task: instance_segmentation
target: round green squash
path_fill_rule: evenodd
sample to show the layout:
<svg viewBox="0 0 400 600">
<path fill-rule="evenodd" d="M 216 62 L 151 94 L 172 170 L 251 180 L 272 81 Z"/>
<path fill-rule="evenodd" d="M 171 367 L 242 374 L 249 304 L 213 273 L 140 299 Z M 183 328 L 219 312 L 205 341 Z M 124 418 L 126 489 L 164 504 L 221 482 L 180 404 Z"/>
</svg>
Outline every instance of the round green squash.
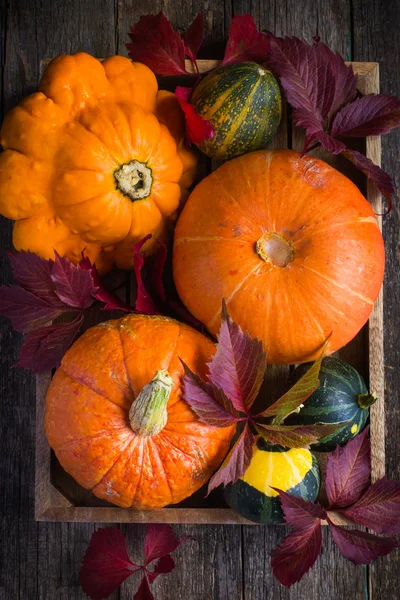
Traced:
<svg viewBox="0 0 400 600">
<path fill-rule="evenodd" d="M 196 112 L 212 123 L 215 136 L 198 144 L 199 149 L 208 156 L 219 161 L 227 160 L 245 153 L 261 149 L 265 147 L 276 132 L 281 119 L 282 107 L 281 96 L 278 83 L 270 71 L 253 62 L 244 62 L 221 67 L 208 74 L 193 90 L 190 101 Z"/>
<path fill-rule="evenodd" d="M 342 445 L 357 435 L 365 427 L 369 414 L 369 408 L 376 400 L 369 392 L 363 378 L 354 368 L 344 361 L 333 357 L 326 357 L 322 360 L 319 378 L 321 384 L 306 401 L 300 411 L 291 415 L 286 419 L 285 424 L 310 424 L 321 423 L 325 424 L 348 423 L 332 434 L 320 439 L 318 443 L 313 445 L 312 449 L 318 451 L 333 451 L 337 445 Z M 304 363 L 294 370 L 289 379 L 290 387 L 309 369 L 312 363 Z"/>
<path fill-rule="evenodd" d="M 269 445 L 262 438 L 258 436 L 253 452 L 251 463 L 243 477 L 239 479 L 236 483 L 227 485 L 224 490 L 224 497 L 229 506 L 248 520 L 262 524 L 277 524 L 284 523 L 284 518 L 278 493 L 269 486 L 276 487 L 293 495 L 302 497 L 306 500 L 315 501 L 318 495 L 320 484 L 320 476 L 318 464 L 312 453 L 306 449 L 290 449 L 275 445 Z"/>
</svg>

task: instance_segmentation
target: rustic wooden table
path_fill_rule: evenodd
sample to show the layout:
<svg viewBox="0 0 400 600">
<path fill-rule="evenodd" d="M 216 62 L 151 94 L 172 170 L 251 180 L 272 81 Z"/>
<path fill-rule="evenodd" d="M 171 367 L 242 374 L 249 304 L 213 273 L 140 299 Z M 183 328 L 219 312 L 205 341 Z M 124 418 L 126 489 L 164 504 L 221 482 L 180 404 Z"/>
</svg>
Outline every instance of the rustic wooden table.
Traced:
<svg viewBox="0 0 400 600">
<path fill-rule="evenodd" d="M 206 15 L 206 38 L 201 57 L 221 57 L 230 17 L 234 14 L 250 12 L 259 27 L 280 34 L 295 35 L 310 40 L 316 34 L 333 49 L 338 51 L 348 60 L 381 62 L 381 91 L 400 96 L 400 37 L 400 0 L 228 0 L 148 0 L 144 3 L 134 0 L 0 0 L 0 96 L 0 117 L 37 86 L 40 59 L 83 50 L 98 56 L 124 54 L 129 26 L 137 21 L 142 13 L 164 11 L 175 27 L 186 28 L 198 11 Z M 0 325 L 2 406 L 0 416 L 2 451 L 0 455 L 0 494 L 2 522 L 0 550 L 0 599 L 15 600 L 73 600 L 85 597 L 78 583 L 80 561 L 96 525 L 37 523 L 33 519 L 35 402 L 34 380 L 24 369 L 10 369 L 17 359 L 21 336 L 12 332 L 8 322 L 2 319 Z M 160 577 L 153 588 L 157 600 L 236 600 L 297 599 L 330 600 L 353 599 L 395 600 L 400 596 L 400 552 L 381 559 L 369 568 L 356 567 L 341 557 L 326 530 L 324 534 L 324 551 L 313 570 L 294 588 L 286 591 L 272 576 L 268 553 L 285 535 L 282 527 L 201 526 L 174 526 L 178 536 L 195 535 L 198 540 L 187 544 L 177 552 L 178 569 L 167 577 Z M 400 413 L 399 409 L 400 365 L 400 307 L 399 203 L 395 200 L 392 212 L 384 221 L 387 262 L 385 285 L 385 357 L 387 436 L 387 476 L 400 478 Z M 383 140 L 383 168 L 393 175 L 399 189 L 400 131 Z M 11 224 L 3 218 L 0 223 L 1 239 L 0 274 L 2 282 L 11 282 L 11 273 L 4 249 L 11 248 Z M 133 559 L 139 559 L 144 536 L 144 526 L 122 525 Z M 131 599 L 138 584 L 134 575 L 113 598 Z"/>
</svg>

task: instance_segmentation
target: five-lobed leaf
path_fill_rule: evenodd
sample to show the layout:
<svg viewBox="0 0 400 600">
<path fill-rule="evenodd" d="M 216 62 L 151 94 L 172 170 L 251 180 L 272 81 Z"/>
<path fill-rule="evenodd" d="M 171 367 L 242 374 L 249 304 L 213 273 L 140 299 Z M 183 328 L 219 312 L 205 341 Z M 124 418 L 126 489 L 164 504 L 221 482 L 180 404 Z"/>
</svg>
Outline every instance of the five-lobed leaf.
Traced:
<svg viewBox="0 0 400 600">
<path fill-rule="evenodd" d="M 368 564 L 373 560 L 390 553 L 394 548 L 398 547 L 398 543 L 396 539 L 392 537 L 381 537 L 362 531 L 345 529 L 334 524 L 329 519 L 330 528 L 335 542 L 343 556 L 355 564 Z"/>
<path fill-rule="evenodd" d="M 347 508 L 344 508 L 338 511 L 357 523 L 366 527 L 378 533 L 393 534 L 391 535 L 400 534 L 400 483 L 383 477 L 370 486 L 356 502 Z"/>
<path fill-rule="evenodd" d="M 269 49 L 269 40 L 267 35 L 258 31 L 252 16 L 248 14 L 234 16 L 231 21 L 228 34 L 228 39 L 223 60 L 221 64 L 226 65 L 238 62 L 244 62 L 248 61 L 265 63 Z"/>
<path fill-rule="evenodd" d="M 383 94 L 370 94 L 356 99 L 342 108 L 335 117 L 332 124 L 331 135 L 337 138 L 354 138 L 371 136 L 375 136 L 388 133 L 394 128 L 400 126 L 400 100 L 394 97 Z"/>
<path fill-rule="evenodd" d="M 231 319 L 223 301 L 221 324 L 218 339 L 217 350 L 208 366 L 211 380 L 218 387 L 223 390 L 225 394 L 231 401 L 236 410 L 247 414 L 259 391 L 264 378 L 266 367 L 266 356 L 263 350 L 262 342 L 243 332 L 239 326 Z"/>
<path fill-rule="evenodd" d="M 339 446 L 331 453 L 328 459 L 326 473 L 326 490 L 330 509 L 347 507 L 357 501 L 370 484 L 370 459 L 371 451 L 369 439 L 369 426 L 364 431 L 346 444 L 343 448 Z"/>
</svg>

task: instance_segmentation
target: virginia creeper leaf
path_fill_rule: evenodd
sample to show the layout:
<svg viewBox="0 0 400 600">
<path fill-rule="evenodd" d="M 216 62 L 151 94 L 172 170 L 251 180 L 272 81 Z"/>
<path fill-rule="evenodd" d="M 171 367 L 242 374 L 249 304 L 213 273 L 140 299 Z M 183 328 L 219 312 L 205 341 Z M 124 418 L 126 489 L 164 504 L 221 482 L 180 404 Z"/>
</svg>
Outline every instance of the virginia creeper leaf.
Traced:
<svg viewBox="0 0 400 600">
<path fill-rule="evenodd" d="M 59 306 L 65 309 L 65 305 L 55 293 L 51 273 L 54 265 L 54 261 L 44 259 L 31 252 L 20 251 L 18 252 L 9 252 L 8 255 L 12 269 L 14 279 L 18 282 L 21 287 L 55 307 Z"/>
<path fill-rule="evenodd" d="M 318 518 L 309 524 L 289 533 L 281 544 L 275 550 L 270 553 L 273 572 L 275 576 L 284 587 L 289 587 L 300 580 L 303 576 L 315 563 L 321 551 L 322 545 L 321 523 Z"/>
<path fill-rule="evenodd" d="M 368 564 L 373 560 L 390 553 L 394 548 L 398 547 L 398 543 L 396 539 L 392 537 L 381 537 L 362 531 L 345 529 L 333 524 L 329 519 L 330 528 L 335 542 L 343 556 L 355 564 Z"/>
<path fill-rule="evenodd" d="M 186 31 L 184 37 L 185 53 L 194 63 L 197 70 L 196 56 L 199 49 L 203 41 L 204 37 L 204 15 L 200 12 L 195 18 L 189 27 Z"/>
<path fill-rule="evenodd" d="M 253 453 L 253 449 L 255 440 L 254 436 L 247 422 L 239 437 L 223 462 L 220 468 L 211 478 L 208 485 L 208 494 L 217 487 L 222 484 L 225 486 L 230 483 L 235 483 L 239 478 L 243 476 L 250 464 Z"/>
<path fill-rule="evenodd" d="M 324 56 L 326 61 L 330 63 L 331 69 L 335 84 L 335 92 L 331 108 L 329 110 L 328 115 L 329 119 L 337 113 L 340 108 L 355 99 L 357 92 L 357 84 L 358 76 L 354 73 L 351 65 L 346 65 L 344 60 L 338 53 L 334 53 L 324 43 L 318 43 L 318 51 Z"/>
<path fill-rule="evenodd" d="M 400 534 L 400 483 L 383 477 L 368 488 L 355 504 L 347 508 L 338 511 L 357 523 L 366 527 L 378 533 L 396 534 Z"/>
<path fill-rule="evenodd" d="M 361 153 L 355 150 L 346 149 L 342 154 L 356 166 L 360 170 L 364 173 L 371 182 L 375 185 L 388 201 L 388 210 L 390 211 L 392 202 L 391 197 L 395 192 L 392 178 L 377 165 L 376 165 L 368 158 Z"/>
<path fill-rule="evenodd" d="M 145 566 L 149 565 L 153 561 L 161 558 L 177 549 L 180 544 L 190 539 L 194 539 L 192 536 L 181 539 L 177 539 L 172 529 L 169 525 L 151 524 L 147 526 L 145 539 L 144 550 Z"/>
<path fill-rule="evenodd" d="M 96 289 L 96 291 L 92 293 L 94 299 L 104 303 L 103 310 L 115 310 L 113 309 L 121 310 L 125 312 L 135 312 L 134 308 L 121 300 L 115 294 L 110 292 L 103 287 L 102 283 L 95 264 L 92 264 L 89 258 L 85 257 L 79 264 L 80 268 L 86 271 L 89 271 L 94 285 Z"/>
<path fill-rule="evenodd" d="M 332 125 L 331 136 L 338 138 L 355 138 L 379 135 L 388 133 L 394 128 L 400 126 L 400 100 L 394 97 L 383 94 L 370 94 L 356 99 L 342 108 L 337 114 L 334 119 Z"/>
<path fill-rule="evenodd" d="M 61 362 L 62 358 L 81 328 L 83 321 L 83 315 L 79 314 L 72 322 L 60 323 L 36 329 L 26 334 L 20 352 L 18 361 L 15 366 L 17 366 L 29 369 L 34 373 L 44 372 L 58 366 Z"/>
<path fill-rule="evenodd" d="M 186 74 L 185 63 L 185 45 L 179 32 L 174 32 L 170 22 L 161 11 L 158 15 L 146 15 L 141 17 L 138 23 L 131 27 L 129 33 L 132 43 L 126 44 L 130 58 L 134 61 L 143 63 L 151 69 L 155 74 L 162 75 L 179 75 Z"/>
<path fill-rule="evenodd" d="M 64 305 L 60 307 L 59 300 L 55 307 L 46 301 L 21 287 L 16 285 L 6 286 L 0 286 L 0 314 L 4 316 L 10 320 L 14 330 L 25 333 L 47 325 L 62 314 L 67 310 L 73 310 Z"/>
<path fill-rule="evenodd" d="M 148 580 L 146 574 L 143 574 L 143 576 L 139 587 L 136 593 L 133 598 L 133 600 L 154 600 L 154 597 L 151 591 Z"/>
<path fill-rule="evenodd" d="M 140 570 L 140 566 L 134 564 L 131 560 L 128 555 L 124 536 L 121 530 L 114 528 L 100 528 L 94 532 L 92 536 L 84 557 L 82 566 L 79 575 L 79 582 L 84 592 L 93 600 L 102 600 L 106 598 L 116 590 L 126 578 L 136 571 Z"/>
<path fill-rule="evenodd" d="M 316 519 L 326 519 L 327 515 L 325 509 L 318 503 L 314 503 L 286 492 L 274 487 L 273 489 L 279 493 L 282 508 L 285 517 L 286 523 L 298 529 L 308 526 L 314 523 Z"/>
<path fill-rule="evenodd" d="M 175 563 L 173 559 L 169 553 L 159 559 L 153 571 L 147 571 L 148 578 L 150 583 L 153 583 L 156 578 L 161 574 L 166 574 L 172 571 L 175 567 Z"/>
<path fill-rule="evenodd" d="M 261 417 L 274 417 L 272 424 L 279 424 L 290 414 L 300 407 L 306 400 L 318 387 L 320 382 L 318 378 L 322 359 L 329 341 L 329 338 L 325 343 L 319 357 L 305 374 L 284 394 L 274 403 L 256 416 Z"/>
<path fill-rule="evenodd" d="M 178 86 L 175 90 L 175 94 L 184 113 L 186 132 L 186 140 L 188 144 L 199 144 L 205 140 L 214 137 L 214 129 L 211 123 L 195 112 L 194 106 L 188 102 L 188 95 L 187 88 L 183 88 Z"/>
<path fill-rule="evenodd" d="M 326 472 L 326 490 L 330 509 L 346 507 L 356 502 L 369 485 L 370 481 L 370 459 L 371 451 L 369 437 L 369 426 L 364 431 L 351 440 L 343 447 L 337 446 L 335 450 L 329 455 Z"/>
<path fill-rule="evenodd" d="M 59 299 L 67 305 L 76 308 L 84 309 L 89 307 L 93 302 L 93 295 L 97 290 L 92 278 L 90 272 L 83 269 L 78 265 L 71 263 L 67 258 L 63 258 L 55 251 L 55 261 L 51 273 L 51 279 L 53 282 L 55 292 Z"/>
<path fill-rule="evenodd" d="M 190 407 L 197 415 L 201 421 L 211 426 L 224 427 L 232 425 L 239 420 L 238 415 L 230 401 L 225 395 L 223 391 L 218 388 L 211 382 L 204 382 L 198 375 L 194 373 L 183 363 L 185 369 L 185 373 L 183 377 L 183 397 Z"/>
<path fill-rule="evenodd" d="M 257 432 L 270 444 L 277 444 L 284 447 L 295 448 L 306 448 L 315 443 L 320 439 L 335 432 L 342 428 L 345 424 L 326 424 L 304 425 L 278 425 L 258 423 L 254 423 Z"/>
<path fill-rule="evenodd" d="M 255 400 L 263 381 L 266 368 L 266 358 L 261 341 L 251 337 L 248 333 L 244 333 L 238 325 L 231 319 L 223 301 L 221 324 L 218 336 L 217 350 L 208 366 L 211 380 L 215 385 L 223 390 L 225 394 L 231 401 L 236 410 L 247 413 Z"/>
<path fill-rule="evenodd" d="M 226 65 L 233 63 L 250 61 L 255 62 L 265 62 L 269 48 L 269 40 L 267 35 L 258 31 L 252 16 L 248 14 L 234 16 L 231 21 L 228 34 L 228 39 L 223 60 L 221 64 Z"/>
</svg>

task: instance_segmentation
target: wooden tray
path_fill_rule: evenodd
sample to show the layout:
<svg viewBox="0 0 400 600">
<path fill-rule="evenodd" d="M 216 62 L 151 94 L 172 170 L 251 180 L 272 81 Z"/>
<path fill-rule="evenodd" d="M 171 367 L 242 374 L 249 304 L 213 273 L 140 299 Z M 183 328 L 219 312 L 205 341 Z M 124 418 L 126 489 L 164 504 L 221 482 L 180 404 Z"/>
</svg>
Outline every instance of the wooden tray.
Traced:
<svg viewBox="0 0 400 600">
<path fill-rule="evenodd" d="M 89 491 L 82 488 L 63 470 L 47 442 L 44 429 L 45 397 L 52 373 L 37 375 L 36 382 L 37 399 L 36 416 L 36 458 L 35 519 L 42 521 L 77 522 L 155 523 L 230 524 L 251 524 L 226 506 L 220 490 L 216 490 L 205 499 L 205 487 L 175 507 L 147 511 L 119 508 L 97 498 Z M 385 474 L 385 429 L 383 351 L 383 297 L 381 291 L 368 323 L 352 341 L 337 354 L 356 368 L 369 382 L 371 392 L 379 398 L 371 408 L 372 480 L 376 480 Z M 367 197 L 376 214 L 382 214 L 381 195 L 345 158 L 318 154 L 350 177 Z M 358 88 L 363 94 L 379 92 L 379 63 L 351 63 L 354 71 L 358 76 Z M 281 125 L 271 144 L 271 148 L 291 148 L 302 151 L 302 131 L 292 129 L 286 108 Z M 269 366 L 267 370 L 267 381 L 271 396 L 277 398 L 284 390 L 289 367 Z M 366 152 L 366 156 L 380 166 L 381 148 L 380 137 L 371 137 L 353 147 Z M 160 78 L 160 88 L 173 89 L 177 85 L 184 85 L 184 77 Z M 198 60 L 200 73 L 218 65 L 218 61 Z M 98 311 L 90 325 L 109 318 L 115 318 L 113 314 Z M 114 276 L 120 279 L 120 286 L 129 285 L 126 275 L 121 273 Z M 318 457 L 323 475 L 327 455 L 321 453 Z M 187 61 L 187 70 L 192 68 L 191 62 Z M 380 227 L 382 217 L 378 217 Z M 45 67 L 48 61 L 43 61 Z"/>
</svg>

